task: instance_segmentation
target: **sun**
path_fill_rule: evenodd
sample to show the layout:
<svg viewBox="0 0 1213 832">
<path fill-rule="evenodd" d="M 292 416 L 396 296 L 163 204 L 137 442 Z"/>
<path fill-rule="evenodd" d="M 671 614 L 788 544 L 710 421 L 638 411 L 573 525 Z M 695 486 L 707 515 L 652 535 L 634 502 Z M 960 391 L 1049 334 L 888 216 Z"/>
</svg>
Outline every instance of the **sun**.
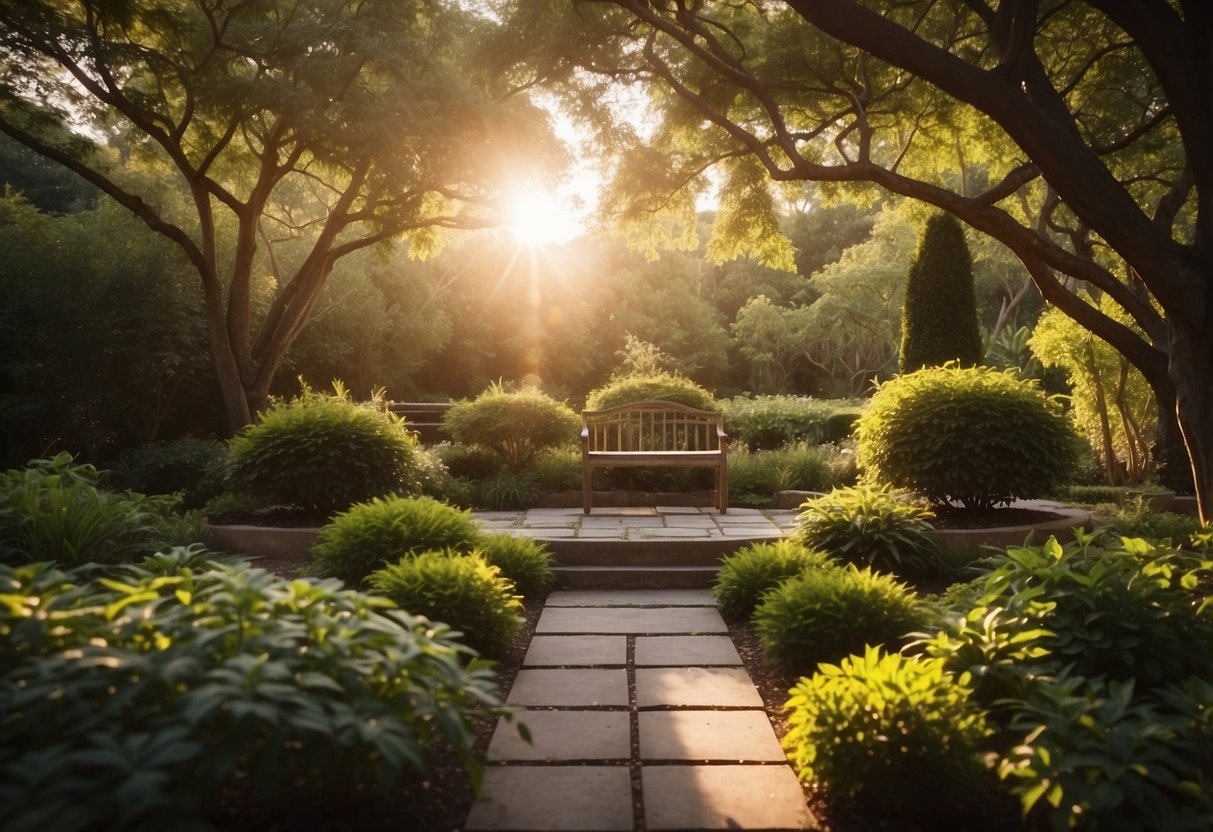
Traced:
<svg viewBox="0 0 1213 832">
<path fill-rule="evenodd" d="M 570 200 L 564 199 L 552 192 L 543 190 L 518 190 L 508 202 L 508 227 L 515 241 L 521 245 L 531 247 L 566 243 L 583 232 L 575 207 Z"/>
</svg>

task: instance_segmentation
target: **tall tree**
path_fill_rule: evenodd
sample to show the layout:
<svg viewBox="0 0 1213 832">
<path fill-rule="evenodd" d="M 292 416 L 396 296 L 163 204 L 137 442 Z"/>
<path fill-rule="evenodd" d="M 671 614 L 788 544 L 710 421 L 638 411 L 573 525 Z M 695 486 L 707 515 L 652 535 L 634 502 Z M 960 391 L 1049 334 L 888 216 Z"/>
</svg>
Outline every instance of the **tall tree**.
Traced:
<svg viewBox="0 0 1213 832">
<path fill-rule="evenodd" d="M 0 0 L 0 132 L 80 175 L 181 249 L 201 282 L 210 348 L 230 428 L 236 430 L 261 408 L 283 357 L 304 326 L 334 263 L 346 255 L 405 235 L 421 255 L 434 247 L 439 229 L 484 225 L 498 186 L 507 176 L 521 176 L 550 149 L 545 117 L 472 60 L 471 47 L 491 24 L 462 4 L 430 0 L 182 0 Z M 87 128 L 65 140 L 62 123 Z M 131 175 L 132 166 L 171 175 Z M 99 148 L 90 137 L 107 136 L 110 148 Z M 132 164 L 116 165 L 112 147 Z"/>
<path fill-rule="evenodd" d="M 657 116 L 646 123 L 647 153 L 620 164 L 634 186 L 637 163 L 659 173 L 629 201 L 634 213 L 689 201 L 656 198 L 663 186 L 702 187 L 713 164 L 732 169 L 758 163 L 771 179 L 871 184 L 939 207 L 1005 244 L 1020 258 L 1045 299 L 1112 346 L 1142 372 L 1159 403 L 1163 445 L 1182 433 L 1203 521 L 1213 522 L 1213 74 L 1213 6 L 1204 0 L 789 0 L 785 3 L 742 3 L 701 0 L 581 2 L 563 19 L 546 22 L 544 47 L 544 60 L 530 66 L 531 74 L 575 83 L 575 103 L 594 99 L 594 77 L 644 84 Z M 1099 298 L 1110 296 L 1142 334 L 1101 311 Z M 518 18 L 534 25 L 539 10 L 529 10 Z M 958 177 L 957 150 L 966 154 Z M 748 174 L 736 185 L 754 187 Z"/>
<path fill-rule="evenodd" d="M 904 373 L 957 360 L 961 366 L 972 367 L 981 362 L 984 353 L 977 314 L 972 261 L 961 224 L 954 216 L 942 212 L 928 219 L 917 253 L 910 266 L 902 312 L 900 370 Z"/>
</svg>

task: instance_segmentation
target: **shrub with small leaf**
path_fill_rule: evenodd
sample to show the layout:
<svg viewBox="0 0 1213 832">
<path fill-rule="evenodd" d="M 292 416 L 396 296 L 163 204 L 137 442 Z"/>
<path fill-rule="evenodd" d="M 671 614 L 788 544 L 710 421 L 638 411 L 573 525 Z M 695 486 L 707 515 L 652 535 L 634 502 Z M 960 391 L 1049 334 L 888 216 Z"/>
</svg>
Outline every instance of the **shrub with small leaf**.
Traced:
<svg viewBox="0 0 1213 832">
<path fill-rule="evenodd" d="M 829 400 L 787 395 L 770 395 L 751 398 L 740 397 L 724 400 L 720 403 L 725 419 L 726 429 L 734 443 L 747 445 L 752 451 L 777 449 L 785 445 L 797 443 L 817 444 L 840 441 L 850 436 L 861 411 L 861 404 L 851 400 Z"/>
<path fill-rule="evenodd" d="M 700 385 L 680 374 L 659 371 L 650 373 L 638 373 L 616 376 L 604 385 L 590 392 L 586 401 L 586 410 L 600 410 L 619 405 L 642 401 L 670 401 L 703 410 L 716 410 L 715 400 L 711 393 Z"/>
<path fill-rule="evenodd" d="M 867 645 L 886 645 L 890 650 L 900 647 L 908 634 L 924 622 L 924 614 L 911 591 L 887 575 L 849 566 L 844 569 L 809 570 L 782 582 L 764 594 L 753 615 L 755 629 L 767 654 L 784 669 L 797 673 L 809 673 L 819 662 L 835 662 L 852 653 L 861 653 Z"/>
<path fill-rule="evenodd" d="M 469 512 L 455 508 L 427 497 L 411 498 L 389 497 L 355 505 L 335 517 L 317 533 L 317 543 L 311 549 L 313 574 L 323 577 L 335 577 L 352 586 L 362 584 L 372 572 L 409 554 L 436 549 L 472 550 L 480 543 L 479 527 Z"/>
<path fill-rule="evenodd" d="M 7 829 L 91 830 L 333 826 L 348 821 L 341 797 L 376 789 L 400 789 L 402 776 L 427 769 L 438 744 L 453 750 L 469 770 L 477 769 L 473 720 L 502 712 L 492 672 L 468 659 L 469 653 L 446 629 L 391 608 L 391 601 L 341 589 L 336 581 L 285 581 L 246 565 L 204 561 L 196 552 L 178 550 L 136 565 L 62 572 L 44 563 L 0 570 L 0 744 L 6 751 L 0 766 L 0 813 Z"/>
<path fill-rule="evenodd" d="M 769 504 L 780 491 L 791 490 L 821 491 L 832 485 L 829 470 L 822 453 L 815 448 L 801 443 L 797 443 L 772 450 L 752 452 L 741 446 L 730 450 L 728 458 L 730 492 L 734 502 L 741 504 L 749 502 L 762 505 Z"/>
<path fill-rule="evenodd" d="M 581 419 L 567 406 L 536 389 L 511 391 L 496 383 L 473 400 L 455 403 L 443 418 L 443 428 L 458 442 L 488 448 L 501 458 L 511 472 L 520 472 L 540 449 L 575 442 Z"/>
<path fill-rule="evenodd" d="M 166 546 L 187 544 L 199 540 L 201 530 L 198 517 L 181 513 L 179 497 L 171 495 L 147 496 L 131 492 L 113 491 L 101 486 L 102 474 L 91 465 L 74 463 L 70 454 L 61 453 L 50 459 L 33 460 L 27 468 L 0 472 L 0 562 L 15 563 L 43 560 L 65 566 L 89 563 L 118 563 L 140 559 Z"/>
<path fill-rule="evenodd" d="M 800 680 L 788 699 L 789 731 L 782 742 L 801 780 L 822 784 L 831 803 L 856 810 L 865 820 L 896 818 L 896 828 L 912 829 L 976 828 L 981 814 L 990 805 L 992 780 L 979 756 L 990 730 L 983 714 L 970 700 L 969 677 L 947 671 L 942 660 L 906 657 L 869 647 L 834 664 L 823 664 L 812 677 Z"/>
<path fill-rule="evenodd" d="M 801 505 L 799 536 L 809 546 L 826 552 L 842 561 L 896 574 L 907 579 L 921 578 L 937 574 L 944 563 L 930 534 L 932 513 L 922 506 L 901 499 L 886 489 L 868 486 L 832 490 L 828 495 L 809 500 Z"/>
<path fill-rule="evenodd" d="M 433 551 L 420 553 L 371 574 L 367 581 L 376 592 L 385 596 L 410 613 L 443 622 L 461 634 L 460 640 L 484 656 L 502 657 L 521 624 L 521 600 L 514 592 L 514 585 L 479 553 L 463 554 Z"/>
<path fill-rule="evenodd" d="M 499 568 L 503 576 L 513 582 L 516 592 L 526 600 L 540 599 L 555 587 L 556 581 L 552 568 L 554 561 L 548 548 L 543 542 L 527 536 L 516 536 L 503 533 L 485 534 L 479 545 L 479 550 L 489 563 Z"/>
<path fill-rule="evenodd" d="M 1044 496 L 1063 483 L 1076 459 L 1080 440 L 1057 400 L 1045 395 L 1034 380 L 984 367 L 962 368 L 949 366 L 924 369 L 881 383 L 857 426 L 861 467 L 870 481 L 924 495 L 936 504 L 960 504 L 968 508 L 988 508 L 1018 499 Z"/>
<path fill-rule="evenodd" d="M 749 619 L 763 595 L 783 581 L 796 576 L 807 570 L 838 569 L 838 564 L 825 554 L 808 548 L 801 542 L 788 537 L 776 541 L 752 543 L 725 557 L 712 586 L 712 594 L 722 615 L 731 619 Z"/>
<path fill-rule="evenodd" d="M 306 389 L 298 398 L 273 406 L 229 442 L 232 490 L 248 492 L 265 506 L 293 506 L 325 516 L 371 498 L 394 493 L 415 493 L 421 489 L 415 472 L 416 440 L 399 418 L 390 413 L 359 406 L 342 395 L 319 394 Z"/>
</svg>

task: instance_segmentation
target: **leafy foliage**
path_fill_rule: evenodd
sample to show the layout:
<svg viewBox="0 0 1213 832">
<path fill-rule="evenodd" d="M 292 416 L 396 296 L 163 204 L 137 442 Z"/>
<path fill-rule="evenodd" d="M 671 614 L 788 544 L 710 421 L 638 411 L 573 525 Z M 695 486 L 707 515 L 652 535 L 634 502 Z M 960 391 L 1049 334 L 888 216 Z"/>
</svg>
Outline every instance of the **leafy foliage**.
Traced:
<svg viewBox="0 0 1213 832">
<path fill-rule="evenodd" d="M 886 489 L 869 486 L 834 489 L 829 495 L 811 499 L 802 504 L 798 536 L 809 546 L 826 552 L 842 561 L 864 566 L 910 578 L 921 578 L 939 573 L 943 561 L 930 534 L 932 514 L 929 509 L 901 499 Z"/>
<path fill-rule="evenodd" d="M 960 366 L 971 367 L 981 362 L 984 352 L 977 314 L 971 257 L 960 222 L 952 214 L 940 213 L 930 217 L 927 221 L 918 251 L 910 267 L 903 308 L 900 371 L 905 374 L 926 367 L 958 362 Z"/>
<path fill-rule="evenodd" d="M 444 415 L 443 428 L 458 442 L 481 445 L 495 452 L 513 473 L 520 472 L 540 449 L 564 444 L 575 441 L 580 422 L 576 414 L 566 405 L 535 389 L 509 391 L 496 383 L 473 400 L 457 403 Z"/>
<path fill-rule="evenodd" d="M 815 448 L 803 443 L 796 443 L 779 449 L 751 452 L 742 446 L 729 452 L 728 462 L 731 499 L 740 504 L 751 502 L 758 504 L 768 504 L 778 492 L 788 490 L 820 491 L 832 485 L 831 475 L 823 454 Z"/>
<path fill-rule="evenodd" d="M 147 494 L 162 494 L 181 493 L 183 504 L 189 508 L 199 508 L 221 491 L 223 470 L 226 459 L 226 446 L 220 441 L 188 438 L 150 443 L 126 452 L 112 468 L 112 481 L 119 487 Z"/>
<path fill-rule="evenodd" d="M 812 677 L 800 680 L 787 703 L 790 729 L 783 743 L 801 780 L 823 784 L 832 802 L 859 808 L 867 818 L 895 816 L 905 828 L 948 828 L 978 806 L 990 790 L 978 752 L 991 731 L 981 711 L 971 703 L 968 675 L 950 673 L 939 659 L 909 658 L 870 647 L 835 664 L 822 664 Z"/>
<path fill-rule="evenodd" d="M 476 484 L 475 492 L 478 505 L 492 510 L 516 510 L 532 507 L 540 495 L 540 488 L 537 478 L 529 472 L 504 472 Z"/>
<path fill-rule="evenodd" d="M 483 655 L 502 656 L 521 625 L 520 612 L 522 605 L 512 582 L 501 575 L 501 570 L 487 561 L 480 553 L 460 554 L 449 551 L 427 551 L 387 566 L 371 574 L 368 579 L 370 586 L 412 614 L 425 616 L 431 620 L 444 622 L 460 634 L 462 641 Z"/>
<path fill-rule="evenodd" d="M 765 593 L 786 579 L 794 577 L 809 569 L 836 569 L 838 564 L 821 552 L 807 548 L 802 542 L 789 538 L 784 538 L 776 541 L 753 543 L 725 557 L 713 583 L 712 594 L 723 616 L 732 619 L 748 619 Z"/>
<path fill-rule="evenodd" d="M 860 652 L 868 645 L 898 646 L 908 632 L 923 622 L 923 614 L 912 592 L 889 576 L 851 566 L 844 569 L 809 570 L 782 582 L 764 594 L 753 615 L 753 623 L 765 650 L 782 667 L 796 673 L 811 672 L 819 662 L 835 662 L 852 653 Z"/>
<path fill-rule="evenodd" d="M 618 405 L 641 401 L 657 400 L 673 402 L 704 410 L 715 410 L 716 404 L 711 393 L 690 379 L 678 374 L 659 372 L 648 374 L 636 374 L 614 377 L 607 384 L 592 391 L 587 395 L 586 410 L 599 410 Z"/>
<path fill-rule="evenodd" d="M 917 492 L 940 504 L 958 502 L 969 508 L 986 508 L 1018 499 L 1044 495 L 1063 482 L 1078 453 L 1075 434 L 1057 402 L 1046 397 L 1035 382 L 984 367 L 964 368 L 952 366 L 923 369 L 881 384 L 857 426 L 861 466 L 872 481 Z"/>
<path fill-rule="evenodd" d="M 318 394 L 306 388 L 297 399 L 275 405 L 230 441 L 230 475 L 236 489 L 248 492 L 267 506 L 292 505 L 326 515 L 348 508 L 352 504 L 391 493 L 408 492 L 420 488 L 415 476 L 416 441 L 396 416 L 354 404 L 343 395 Z"/>
<path fill-rule="evenodd" d="M 836 442 L 849 437 L 861 412 L 861 406 L 853 400 L 826 400 L 784 395 L 773 395 L 752 398 L 738 397 L 721 401 L 720 405 L 724 414 L 726 429 L 734 443 L 744 443 L 752 450 L 769 450 L 797 442 L 816 444 Z"/>
<path fill-rule="evenodd" d="M 200 532 L 197 522 L 181 515 L 177 496 L 148 497 L 138 493 L 113 491 L 100 487 L 101 475 L 93 466 L 74 464 L 69 454 L 62 453 L 50 459 L 34 460 L 28 468 L 9 470 L 0 475 L 0 562 L 12 563 L 44 561 L 68 567 L 88 563 L 117 563 L 139 559 L 167 545 L 196 542 Z"/>
<path fill-rule="evenodd" d="M 498 568 L 503 576 L 512 582 L 517 593 L 527 600 L 540 599 L 555 587 L 557 580 L 551 569 L 555 562 L 546 544 L 528 536 L 518 536 L 502 533 L 484 535 L 477 549 L 490 564 Z"/>
<path fill-rule="evenodd" d="M 1108 344 L 1095 336 L 1057 309 L 1050 309 L 1043 314 L 1028 342 L 1032 352 L 1045 367 L 1058 367 L 1065 371 L 1071 383 L 1071 404 L 1076 422 L 1103 464 L 1104 476 L 1111 484 L 1140 483 L 1148 479 L 1155 471 L 1151 447 L 1157 429 L 1158 417 L 1154 395 L 1144 376 Z M 1102 312 L 1127 327 L 1134 327 L 1130 317 L 1116 306 L 1109 296 L 1095 304 Z"/>
<path fill-rule="evenodd" d="M 192 552 L 177 550 L 137 565 L 61 572 L 44 563 L 0 570 L 0 691 L 0 739 L 6 751 L 0 788 L 0 809 L 11 829 L 181 828 L 223 824 L 224 816 L 239 812 L 247 823 L 249 808 L 273 799 L 276 824 L 294 811 L 313 820 L 329 817 L 329 804 L 356 790 L 399 788 L 402 774 L 427 769 L 432 750 L 441 741 L 475 772 L 473 720 L 503 712 L 490 671 L 467 663 L 468 651 L 445 628 L 392 609 L 390 601 L 340 589 L 336 581 L 284 581 L 246 565 L 208 561 Z"/>
<path fill-rule="evenodd" d="M 350 585 L 361 585 L 372 572 L 408 554 L 437 549 L 470 550 L 480 542 L 479 528 L 468 512 L 457 509 L 428 497 L 412 498 L 392 497 L 374 499 L 351 507 L 335 517 L 318 532 L 316 544 L 311 549 L 313 573 L 323 577 L 336 577 Z"/>
</svg>

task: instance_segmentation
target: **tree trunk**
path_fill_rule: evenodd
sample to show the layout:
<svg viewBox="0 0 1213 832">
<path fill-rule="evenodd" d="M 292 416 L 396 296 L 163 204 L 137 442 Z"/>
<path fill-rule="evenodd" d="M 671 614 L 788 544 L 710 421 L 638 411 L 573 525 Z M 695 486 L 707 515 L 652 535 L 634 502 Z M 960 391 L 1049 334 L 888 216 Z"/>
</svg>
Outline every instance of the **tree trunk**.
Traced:
<svg viewBox="0 0 1213 832">
<path fill-rule="evenodd" d="M 1176 392 L 1175 414 L 1187 449 L 1201 522 L 1207 525 L 1213 524 L 1213 333 L 1207 323 L 1190 331 L 1184 331 L 1173 321 L 1170 330 L 1170 373 Z"/>
</svg>

